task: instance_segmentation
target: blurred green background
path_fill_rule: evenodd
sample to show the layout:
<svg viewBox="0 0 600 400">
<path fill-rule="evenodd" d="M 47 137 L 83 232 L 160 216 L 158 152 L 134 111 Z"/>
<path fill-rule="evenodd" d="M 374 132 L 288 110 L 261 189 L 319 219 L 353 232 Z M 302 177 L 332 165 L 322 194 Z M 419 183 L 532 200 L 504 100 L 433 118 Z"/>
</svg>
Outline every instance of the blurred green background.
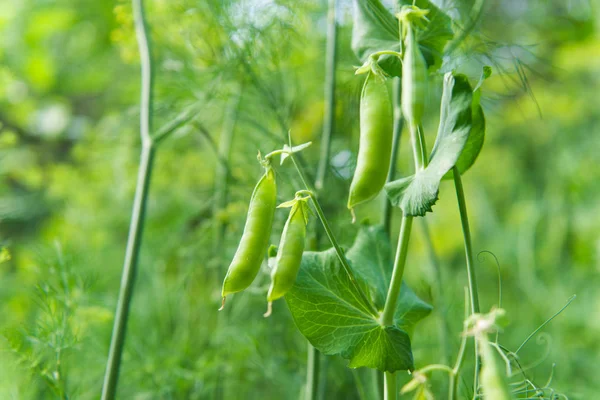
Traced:
<svg viewBox="0 0 600 400">
<path fill-rule="evenodd" d="M 226 311 L 218 314 L 221 282 L 242 231 L 250 192 L 261 172 L 255 154 L 280 148 L 290 128 L 296 143 L 312 140 L 315 145 L 302 153 L 311 176 L 318 163 L 324 104 L 323 94 L 327 1 L 261 0 L 151 0 L 147 5 L 156 65 L 155 128 L 160 128 L 191 106 L 198 116 L 162 143 L 157 158 L 119 388 L 119 399 L 297 399 L 304 389 L 307 344 L 295 327 L 283 300 L 276 303 L 270 321 L 262 318 L 269 272 L 265 270 L 249 290 L 229 299 Z M 99 398 L 125 248 L 139 156 L 139 61 L 130 2 L 79 0 L 4 0 L 0 6 L 0 236 L 3 248 L 0 277 L 0 399 Z M 535 329 L 576 294 L 578 298 L 548 326 L 518 354 L 530 378 L 543 385 L 555 364 L 552 387 L 574 399 L 597 399 L 600 364 L 600 260 L 600 97 L 600 37 L 598 4 L 584 0 L 487 0 L 475 36 L 462 43 L 459 59 L 451 62 L 475 81 L 482 65 L 492 65 L 495 74 L 484 85 L 482 103 L 487 115 L 487 139 L 477 163 L 464 178 L 475 249 L 491 251 L 498 259 L 502 281 L 502 303 L 511 321 L 500 339 L 512 351 Z M 447 338 L 453 361 L 460 341 L 466 280 L 460 225 L 453 188 L 445 182 L 433 214 L 426 218 L 442 277 L 443 298 L 437 298 L 431 253 L 420 223 L 416 225 L 405 278 L 420 296 L 440 308 L 417 327 L 412 339 L 417 367 L 445 360 L 439 337 L 440 315 L 449 322 Z M 350 224 L 345 202 L 358 145 L 358 101 L 362 80 L 352 72 L 359 62 L 351 51 L 352 1 L 339 0 L 335 125 L 331 162 L 323 198 L 324 208 L 343 244 L 350 245 L 358 228 Z M 358 399 L 354 374 L 340 357 L 329 357 L 322 363 L 323 399 Z M 498 304 L 498 278 L 494 258 L 483 252 L 477 264 L 483 310 Z M 291 166 L 279 168 L 279 201 L 289 200 L 300 185 Z M 434 1 L 456 19 L 468 14 L 472 1 Z M 432 92 L 427 134 L 431 146 L 436 123 L 438 88 Z M 382 198 L 358 209 L 360 216 L 378 222 Z M 403 138 L 398 173 L 410 171 L 411 159 Z M 277 243 L 286 213 L 278 213 L 272 241 Z M 232 137 L 231 151 L 223 152 L 223 138 Z"/>
</svg>

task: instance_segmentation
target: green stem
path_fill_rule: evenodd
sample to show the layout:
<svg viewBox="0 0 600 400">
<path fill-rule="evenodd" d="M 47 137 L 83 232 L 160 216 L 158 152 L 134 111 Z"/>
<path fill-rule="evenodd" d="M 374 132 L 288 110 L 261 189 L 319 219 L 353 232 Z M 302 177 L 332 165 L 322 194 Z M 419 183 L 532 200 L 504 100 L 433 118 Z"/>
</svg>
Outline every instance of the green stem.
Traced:
<svg viewBox="0 0 600 400">
<path fill-rule="evenodd" d="M 449 400 L 454 400 L 457 398 L 458 388 L 458 377 L 463 364 L 466 347 L 467 336 L 463 334 L 462 336 L 458 354 L 456 362 L 454 367 L 453 372 L 450 376 L 449 389 Z M 464 320 L 466 321 L 469 315 L 469 296 L 466 289 L 465 292 L 465 301 Z"/>
<path fill-rule="evenodd" d="M 318 381 L 319 373 L 319 361 L 320 355 L 319 351 L 309 344 L 308 345 L 307 370 L 306 381 L 306 385 L 305 400 L 314 400 L 317 398 L 319 385 Z"/>
<path fill-rule="evenodd" d="M 136 32 L 141 60 L 141 94 L 140 131 L 142 142 L 142 147 L 135 195 L 120 288 L 103 388 L 101 400 L 111 400 L 115 398 L 116 393 L 121 359 L 126 333 L 128 317 L 136 275 L 138 257 L 140 252 L 145 214 L 154 157 L 154 146 L 151 136 L 153 76 L 152 68 L 151 49 L 148 36 L 142 0 L 132 0 Z"/>
<path fill-rule="evenodd" d="M 472 244 L 466 202 L 460 173 L 457 167 L 453 167 L 453 174 L 459 209 L 464 239 L 464 244 L 465 250 L 469 292 L 471 307 L 471 313 L 479 313 L 480 310 L 476 277 L 474 266 L 474 261 Z M 475 345 L 475 362 L 474 385 L 474 393 L 476 394 L 478 389 L 480 360 L 477 347 Z"/>
<path fill-rule="evenodd" d="M 393 137 L 390 168 L 388 172 L 387 183 L 395 180 L 398 155 L 403 124 L 403 121 L 401 107 L 401 83 L 400 78 L 395 77 L 393 84 L 393 110 L 394 114 Z M 393 207 L 387 196 L 385 196 L 382 214 L 383 223 L 385 231 L 390 235 L 392 214 L 393 214 Z"/>
<path fill-rule="evenodd" d="M 395 257 L 392 276 L 385 303 L 383 312 L 380 320 L 382 326 L 392 326 L 394 323 L 394 313 L 395 313 L 402 282 L 403 275 L 407 254 L 413 220 L 413 216 L 403 216 L 401 226 L 397 249 Z"/>
<path fill-rule="evenodd" d="M 316 190 L 321 190 L 323 187 L 329 162 L 331 146 L 331 139 L 335 125 L 335 107 L 336 101 L 335 94 L 336 72 L 337 46 L 336 2 L 336 0 L 328 0 L 327 28 L 326 70 L 325 75 L 324 95 L 325 99 L 324 118 L 322 136 L 321 153 L 316 175 L 315 186 Z"/>
<path fill-rule="evenodd" d="M 387 370 L 384 374 L 384 400 L 396 400 L 398 392 L 395 373 L 387 372 Z"/>
<path fill-rule="evenodd" d="M 447 315 L 447 309 L 443 289 L 443 282 L 442 271 L 440 267 L 440 262 L 434 247 L 426 217 L 421 219 L 421 225 L 425 241 L 425 245 L 435 275 L 433 287 L 434 287 L 436 298 L 435 305 L 437 310 L 436 313 L 439 319 L 439 339 L 443 353 L 443 363 L 448 364 L 450 363 L 451 351 L 448 339 L 450 336 L 450 332 L 449 323 L 446 317 Z"/>
</svg>

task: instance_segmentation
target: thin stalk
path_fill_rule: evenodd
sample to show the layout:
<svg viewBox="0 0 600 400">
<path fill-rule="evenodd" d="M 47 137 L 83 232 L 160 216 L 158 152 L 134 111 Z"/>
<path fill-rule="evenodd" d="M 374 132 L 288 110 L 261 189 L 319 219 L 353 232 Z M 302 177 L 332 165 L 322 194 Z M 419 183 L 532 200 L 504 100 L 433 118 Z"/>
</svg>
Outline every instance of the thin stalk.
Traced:
<svg viewBox="0 0 600 400">
<path fill-rule="evenodd" d="M 384 374 L 384 400 L 396 400 L 398 392 L 397 386 L 396 377 L 395 373 L 387 372 L 387 370 Z"/>
<path fill-rule="evenodd" d="M 320 353 L 314 347 L 309 344 L 308 346 L 307 367 L 307 376 L 306 385 L 305 400 L 313 400 L 317 398 L 319 386 L 318 378 L 319 376 L 319 363 Z"/>
<path fill-rule="evenodd" d="M 463 364 L 466 347 L 467 335 L 462 335 L 461 341 L 457 358 L 455 365 L 450 376 L 449 389 L 449 400 L 454 400 L 457 398 L 458 386 L 458 377 Z M 469 290 L 465 289 L 465 301 L 464 320 L 468 319 L 469 313 L 469 296 L 468 291 Z"/>
<path fill-rule="evenodd" d="M 228 195 L 228 187 L 230 183 L 229 176 L 230 174 L 229 169 L 232 144 L 236 125 L 239 106 L 242 93 L 240 88 L 229 101 L 225 115 L 222 132 L 221 133 L 217 153 L 218 162 L 215 171 L 215 179 L 214 214 L 217 218 L 215 218 L 215 245 L 215 254 L 221 254 L 224 238 L 226 225 L 217 215 L 225 207 Z M 219 271 L 219 277 L 222 271 Z"/>
<path fill-rule="evenodd" d="M 337 45 L 336 2 L 336 0 L 328 0 L 326 56 L 325 71 L 324 94 L 324 116 L 320 157 L 314 185 L 317 191 L 322 190 L 324 184 L 329 163 L 331 148 L 331 140 L 335 125 L 335 109 L 336 99 L 335 95 L 336 73 Z M 306 400 L 314 400 L 318 397 L 319 387 L 319 373 L 320 353 L 309 343 L 307 343 L 308 351 L 308 360 L 306 382 Z M 315 242 L 318 244 L 320 240 L 319 230 L 315 231 Z"/>
<path fill-rule="evenodd" d="M 394 323 L 394 315 L 396 308 L 401 287 L 403 274 L 407 255 L 407 252 L 413 220 L 413 216 L 403 216 L 394 263 L 392 276 L 385 303 L 383 312 L 380 320 L 382 326 L 392 326 Z"/>
<path fill-rule="evenodd" d="M 397 160 L 399 151 L 401 135 L 403 126 L 403 120 L 401 106 L 401 83 L 400 78 L 395 77 L 393 83 L 393 111 L 394 115 L 393 136 L 391 159 L 390 167 L 388 172 L 387 183 L 395 180 L 397 164 Z M 386 195 L 384 202 L 382 214 L 382 218 L 385 231 L 390 235 L 391 224 L 391 220 L 393 212 L 393 208 L 390 202 Z"/>
<path fill-rule="evenodd" d="M 440 322 L 439 337 L 440 342 L 443 353 L 443 363 L 448 364 L 450 361 L 450 345 L 448 340 L 450 333 L 449 323 L 446 318 L 446 304 L 443 291 L 442 278 L 442 273 L 439 260 L 433 244 L 427 221 L 424 217 L 421 221 L 421 225 L 426 248 L 428 253 L 431 264 L 435 274 L 434 283 L 434 287 L 436 298 L 437 314 Z"/>
<path fill-rule="evenodd" d="M 474 266 L 474 261 L 472 244 L 466 202 L 460 173 L 457 167 L 453 167 L 453 174 L 463 233 L 465 250 L 469 292 L 471 307 L 471 313 L 479 313 L 480 310 L 476 277 Z M 476 394 L 478 389 L 480 362 L 477 346 L 475 346 L 475 362 L 474 385 L 474 393 Z"/>
<path fill-rule="evenodd" d="M 325 104 L 322 138 L 321 153 L 315 181 L 315 188 L 320 191 L 323 187 L 329 162 L 329 158 L 331 147 L 331 139 L 335 125 L 335 106 L 336 102 L 335 93 L 336 69 L 337 47 L 336 1 L 337 0 L 328 0 L 327 31 L 326 65 L 324 90 Z"/>
<path fill-rule="evenodd" d="M 142 141 L 142 147 L 135 194 L 119 295 L 116 311 L 101 400 L 111 400 L 115 398 L 122 354 L 126 333 L 128 317 L 136 275 L 138 257 L 140 252 L 146 208 L 154 157 L 154 146 L 151 136 L 153 76 L 152 67 L 151 50 L 143 8 L 143 0 L 133 0 L 134 21 L 141 60 L 141 92 L 140 133 Z"/>
</svg>

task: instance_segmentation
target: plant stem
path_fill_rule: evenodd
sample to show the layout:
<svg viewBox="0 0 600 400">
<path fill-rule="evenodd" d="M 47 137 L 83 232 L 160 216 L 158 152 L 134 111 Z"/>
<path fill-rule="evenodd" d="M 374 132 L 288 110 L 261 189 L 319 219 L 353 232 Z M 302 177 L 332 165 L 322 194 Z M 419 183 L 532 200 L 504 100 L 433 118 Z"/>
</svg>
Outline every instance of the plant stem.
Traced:
<svg viewBox="0 0 600 400">
<path fill-rule="evenodd" d="M 456 165 L 453 169 L 453 174 L 459 209 L 464 239 L 464 244 L 466 256 L 466 261 L 468 280 L 469 293 L 471 306 L 471 313 L 479 313 L 480 310 L 476 277 L 474 266 L 473 250 L 465 197 L 460 173 Z M 480 361 L 477 346 L 475 346 L 475 361 L 474 384 L 474 392 L 476 395 L 478 388 Z"/>
<path fill-rule="evenodd" d="M 329 158 L 331 147 L 331 139 L 335 125 L 335 106 L 336 102 L 335 93 L 337 46 L 336 2 L 336 0 L 328 0 L 327 31 L 326 66 L 324 92 L 325 102 L 324 117 L 320 158 L 315 181 L 315 188 L 320 191 L 323 187 L 329 162 Z"/>
<path fill-rule="evenodd" d="M 454 400 L 457 398 L 458 378 L 463 363 L 466 346 L 467 335 L 462 335 L 461 341 L 457 358 L 455 365 L 450 376 L 449 389 L 449 400 Z M 466 321 L 469 315 L 469 296 L 468 291 L 465 287 L 464 304 L 465 302 L 464 319 Z"/>
<path fill-rule="evenodd" d="M 111 400 L 115 398 L 116 393 L 121 359 L 126 333 L 128 317 L 136 275 L 137 264 L 142 238 L 144 221 L 154 156 L 154 145 L 151 137 L 153 76 L 150 44 L 148 37 L 142 0 L 132 0 L 136 32 L 141 60 L 141 73 L 142 77 L 141 92 L 140 131 L 142 146 L 134 201 L 120 288 L 103 388 L 101 400 Z"/>
<path fill-rule="evenodd" d="M 396 377 L 395 373 L 387 372 L 387 370 L 384 374 L 384 400 L 396 400 L 398 391 L 396 381 Z"/>
<path fill-rule="evenodd" d="M 380 320 L 382 326 L 392 326 L 394 323 L 394 315 L 396 308 L 401 287 L 403 274 L 407 255 L 407 251 L 412 227 L 413 217 L 411 216 L 403 216 L 394 263 L 392 276 L 385 303 L 383 312 Z"/>
<path fill-rule="evenodd" d="M 394 116 L 393 137 L 390 167 L 388 173 L 387 182 L 391 182 L 395 179 L 398 155 L 399 151 L 401 135 L 403 126 L 403 120 L 401 108 L 401 83 L 400 78 L 395 77 L 393 83 L 393 110 Z M 384 216 L 382 218 L 385 231 L 390 235 L 391 224 L 391 220 L 393 212 L 393 208 L 389 199 L 385 195 L 382 215 Z"/>
<path fill-rule="evenodd" d="M 440 262 L 436 253 L 428 226 L 427 219 L 422 218 L 421 223 L 425 244 L 435 276 L 433 285 L 437 299 L 436 298 L 435 304 L 437 309 L 436 313 L 439 319 L 439 338 L 442 350 L 443 350 L 443 358 L 442 362 L 445 364 L 450 364 L 451 351 L 448 339 L 450 336 L 450 331 L 449 324 L 446 318 L 447 310 L 443 289 L 443 283 L 442 272 L 440 266 Z"/>
<path fill-rule="evenodd" d="M 315 400 L 318 394 L 319 380 L 319 362 L 320 354 L 309 342 L 308 347 L 307 368 L 305 400 Z"/>
<path fill-rule="evenodd" d="M 335 95 L 336 73 L 337 45 L 336 2 L 336 0 L 328 0 L 327 27 L 327 32 L 324 95 L 325 106 L 320 157 L 315 180 L 315 188 L 319 191 L 323 188 L 329 163 L 331 148 L 331 140 L 335 125 Z M 308 361 L 306 381 L 306 400 L 314 400 L 318 397 L 320 370 L 319 372 L 320 353 L 308 342 Z M 317 246 L 320 240 L 319 230 L 316 230 L 315 235 Z"/>
</svg>

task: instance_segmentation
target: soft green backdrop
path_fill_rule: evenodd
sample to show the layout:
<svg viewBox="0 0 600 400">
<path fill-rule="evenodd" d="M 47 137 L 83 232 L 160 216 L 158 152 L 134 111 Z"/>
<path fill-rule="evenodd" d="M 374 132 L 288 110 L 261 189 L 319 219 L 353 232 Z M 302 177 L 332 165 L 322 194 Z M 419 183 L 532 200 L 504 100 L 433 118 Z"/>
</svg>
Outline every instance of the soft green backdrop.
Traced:
<svg viewBox="0 0 600 400">
<path fill-rule="evenodd" d="M 208 0 L 153 0 L 147 6 L 156 59 L 156 128 L 164 125 L 190 106 L 197 110 L 196 122 L 184 126 L 161 145 L 153 178 L 146 228 L 120 383 L 119 398 L 154 399 L 296 399 L 303 390 L 306 346 L 282 300 L 276 303 L 271 320 L 262 319 L 269 272 L 264 272 L 248 292 L 231 297 L 226 311 L 218 314 L 221 281 L 240 236 L 252 187 L 260 174 L 255 154 L 280 147 L 290 128 L 296 143 L 314 140 L 315 145 L 302 153 L 312 175 L 318 162 L 322 119 L 326 1 Z M 3 0 L 0 10 L 0 238 L 12 257 L 0 265 L 0 399 L 39 399 L 65 395 L 74 400 L 99 397 L 119 284 L 139 154 L 139 66 L 130 3 L 117 1 L 64 0 Z M 531 341 L 520 353 L 523 365 L 538 364 L 529 375 L 544 384 L 555 362 L 553 387 L 574 399 L 594 399 L 598 392 L 600 316 L 600 184 L 600 33 L 597 3 L 581 0 L 490 0 L 479 24 L 480 40 L 464 42 L 460 62 L 475 81 L 481 64 L 493 65 L 494 75 L 485 83 L 482 102 L 487 114 L 487 140 L 477 163 L 464 178 L 476 251 L 492 251 L 499 260 L 503 289 L 502 304 L 512 322 L 500 338 L 513 351 L 526 336 L 576 294 L 578 298 L 543 331 L 542 342 Z M 343 244 L 350 245 L 358 229 L 351 222 L 344 204 L 358 144 L 358 96 L 363 79 L 352 74 L 358 62 L 350 50 L 351 3 L 340 0 L 336 124 L 324 208 Z M 456 200 L 449 184 L 442 184 L 439 202 L 427 219 L 442 274 L 442 284 L 452 355 L 456 354 L 462 322 L 465 269 Z M 417 223 L 405 277 L 420 296 L 435 305 L 434 275 L 421 224 Z M 413 342 L 417 367 L 440 361 L 439 308 L 414 331 Z M 341 358 L 327 358 L 324 398 L 358 398 L 353 376 Z M 496 267 L 492 257 L 483 253 L 477 271 L 484 310 L 498 304 Z M 290 199 L 299 183 L 290 166 L 280 169 L 280 200 Z M 223 208 L 214 195 L 223 188 L 215 180 L 216 166 L 225 162 L 229 176 Z M 225 159 L 215 156 L 221 136 L 233 129 L 233 150 Z M 437 1 L 442 8 L 456 14 L 469 9 L 470 1 Z M 378 221 L 380 200 L 358 209 L 361 217 Z M 409 171 L 411 159 L 404 139 L 398 170 Z M 276 243 L 286 213 L 278 213 L 273 238 Z M 432 135 L 437 120 L 425 124 Z M 431 115 L 437 106 L 432 94 Z"/>
</svg>

